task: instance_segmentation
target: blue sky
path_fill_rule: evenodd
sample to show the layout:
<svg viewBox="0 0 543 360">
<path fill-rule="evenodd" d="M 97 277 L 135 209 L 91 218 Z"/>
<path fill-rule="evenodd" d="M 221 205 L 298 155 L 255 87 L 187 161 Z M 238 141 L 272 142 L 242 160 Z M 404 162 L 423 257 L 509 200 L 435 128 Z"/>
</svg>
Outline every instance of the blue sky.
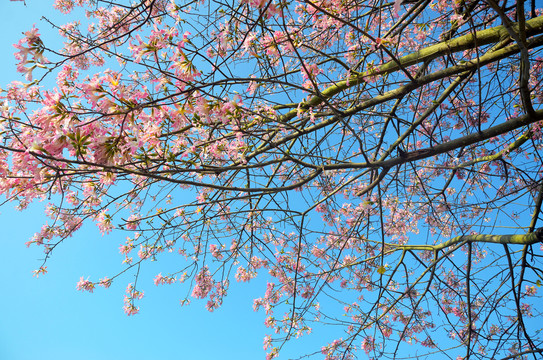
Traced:
<svg viewBox="0 0 543 360">
<path fill-rule="evenodd" d="M 3 249 L 0 261 L 2 295 L 0 299 L 0 359 L 12 360 L 35 359 L 49 360 L 78 359 L 214 359 L 246 359 L 263 358 L 262 339 L 264 332 L 261 314 L 251 312 L 252 300 L 260 290 L 258 284 L 234 286 L 222 308 L 213 313 L 206 312 L 203 302 L 195 302 L 189 307 L 179 307 L 179 300 L 184 294 L 179 286 L 154 287 L 148 267 L 149 276 L 141 278 L 142 284 L 146 282 L 144 299 L 139 302 L 142 311 L 136 316 L 128 317 L 122 311 L 124 288 L 131 278 L 126 277 L 108 289 L 98 289 L 92 294 L 75 291 L 75 287 L 80 275 L 101 275 L 109 268 L 119 267 L 122 258 L 113 251 L 121 241 L 114 236 L 101 237 L 98 231 L 90 226 L 62 246 L 48 265 L 48 275 L 32 278 L 32 270 L 37 268 L 43 255 L 39 249 L 27 249 L 24 243 L 40 225 L 43 218 L 39 209 L 17 212 L 8 206 L 2 206 L 0 218 L 3 228 L 2 237 Z"/>
<path fill-rule="evenodd" d="M 159 262 L 147 267 L 145 275 L 139 279 L 146 296 L 139 302 L 140 314 L 128 318 L 122 310 L 124 289 L 133 279 L 131 274 L 114 283 L 110 289 L 99 288 L 92 294 L 76 291 L 76 284 L 81 275 L 95 280 L 122 269 L 118 247 L 124 240 L 125 234 L 116 233 L 102 237 L 96 227 L 90 224 L 55 251 L 52 261 L 48 262 L 48 274 L 35 279 L 31 271 L 41 266 L 42 249 L 26 248 L 25 243 L 44 224 L 43 204 L 39 203 L 22 212 L 15 211 L 11 203 L 0 207 L 0 217 L 2 250 L 0 257 L 0 360 L 23 360 L 34 359 L 47 360 L 172 359 L 254 359 L 265 358 L 261 343 L 267 329 L 262 325 L 264 314 L 252 312 L 252 300 L 265 290 L 265 283 L 233 284 L 222 308 L 213 313 L 204 310 L 204 301 L 194 301 L 190 307 L 180 307 L 179 300 L 184 297 L 186 289 L 179 286 L 154 287 L 152 277 L 161 271 Z M 3 51 L 0 61 L 3 70 L 0 74 L 0 86 L 5 87 L 11 80 L 24 80 L 16 72 L 12 45 L 35 23 L 42 34 L 47 35 L 49 26 L 39 18 L 43 15 L 57 17 L 48 0 L 27 0 L 26 4 L 1 0 L 0 5 L 0 45 Z"/>
</svg>

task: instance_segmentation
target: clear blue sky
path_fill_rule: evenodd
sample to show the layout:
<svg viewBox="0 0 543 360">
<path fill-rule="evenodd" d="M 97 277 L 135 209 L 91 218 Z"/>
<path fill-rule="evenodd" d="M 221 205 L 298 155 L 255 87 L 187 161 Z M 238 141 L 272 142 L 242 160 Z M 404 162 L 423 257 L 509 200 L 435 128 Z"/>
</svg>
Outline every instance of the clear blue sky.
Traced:
<svg viewBox="0 0 543 360">
<path fill-rule="evenodd" d="M 118 281 L 109 289 L 97 288 L 93 294 L 76 291 L 76 284 L 80 276 L 90 276 L 93 281 L 122 269 L 118 247 L 124 240 L 125 234 L 113 234 L 102 238 L 97 228 L 90 224 L 57 250 L 48 265 L 49 273 L 38 278 L 32 277 L 32 271 L 40 266 L 43 254 L 41 249 L 25 247 L 24 243 L 39 229 L 46 219 L 42 211 L 43 204 L 37 203 L 29 211 L 17 212 L 10 203 L 0 207 L 1 242 L 0 267 L 0 360 L 92 360 L 189 359 L 194 360 L 221 359 L 264 359 L 262 341 L 267 329 L 262 325 L 265 314 L 252 312 L 252 299 L 261 296 L 266 287 L 262 282 L 251 284 L 233 284 L 222 308 L 213 313 L 206 312 L 203 301 L 194 301 L 190 307 L 180 307 L 179 300 L 184 297 L 186 289 L 179 286 L 154 287 L 152 277 L 161 271 L 159 263 L 152 264 L 138 282 L 145 291 L 145 298 L 139 302 L 140 314 L 128 318 L 122 310 L 124 289 L 133 279 L 130 274 Z M 51 0 L 27 0 L 26 4 L 0 0 L 0 46 L 2 50 L 0 84 L 4 88 L 11 80 L 24 80 L 15 71 L 12 45 L 35 23 L 43 35 L 51 34 L 50 27 L 39 19 L 44 16 L 60 19 L 53 10 Z"/>
</svg>

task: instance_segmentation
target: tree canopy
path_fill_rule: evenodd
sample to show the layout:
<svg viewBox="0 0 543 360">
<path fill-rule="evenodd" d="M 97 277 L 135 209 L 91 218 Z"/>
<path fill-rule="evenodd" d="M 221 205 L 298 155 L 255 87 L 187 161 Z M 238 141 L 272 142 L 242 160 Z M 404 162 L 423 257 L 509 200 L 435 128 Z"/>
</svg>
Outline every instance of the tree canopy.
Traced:
<svg viewBox="0 0 543 360">
<path fill-rule="evenodd" d="M 99 279 L 81 278 L 77 288 L 92 292 L 97 286 L 108 287 L 114 281 L 128 281 L 124 306 L 127 315 L 137 314 L 146 285 L 136 281 L 148 262 L 174 252 L 180 257 L 178 270 L 156 274 L 155 285 L 182 286 L 186 292 L 181 304 L 203 298 L 210 312 L 222 305 L 232 281 L 247 282 L 258 276 L 268 284 L 254 304 L 270 331 L 263 340 L 268 359 L 278 357 L 287 341 L 333 326 L 342 336 L 322 339 L 322 347 L 299 354 L 328 359 L 374 358 L 539 359 L 543 351 L 543 340 L 537 318 L 543 272 L 543 231 L 539 220 L 543 195 L 543 55 L 543 10 L 534 1 L 466 0 L 292 0 L 149 0 L 137 1 L 55 0 L 56 10 L 73 16 L 73 22 L 57 24 L 45 18 L 38 26 L 56 28 L 63 42 L 60 49 L 50 46 L 35 26 L 15 45 L 18 70 L 25 78 L 5 86 L 1 94 L 0 193 L 22 210 L 35 201 L 46 201 L 44 225 L 27 244 L 44 247 L 45 257 L 35 274 L 45 273 L 47 261 L 54 260 L 55 249 L 73 238 L 84 223 L 94 222 L 103 234 L 129 234 L 120 247 L 120 272 Z"/>
</svg>

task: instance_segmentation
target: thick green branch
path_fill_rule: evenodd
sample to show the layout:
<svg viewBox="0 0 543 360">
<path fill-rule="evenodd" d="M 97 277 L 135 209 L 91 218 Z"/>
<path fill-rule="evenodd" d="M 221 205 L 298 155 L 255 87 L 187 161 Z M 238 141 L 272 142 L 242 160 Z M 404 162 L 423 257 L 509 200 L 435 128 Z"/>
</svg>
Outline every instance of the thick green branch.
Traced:
<svg viewBox="0 0 543 360">
<path fill-rule="evenodd" d="M 322 103 L 324 99 L 328 99 L 346 89 L 357 85 L 365 81 L 364 79 L 369 75 L 383 75 L 398 71 L 401 67 L 405 67 L 426 61 L 430 61 L 440 56 L 450 54 L 469 49 L 473 49 L 476 46 L 482 46 L 498 42 L 505 39 L 509 36 L 508 30 L 503 26 L 498 26 L 493 28 L 482 30 L 475 33 L 462 36 L 430 46 L 400 58 L 395 61 L 390 61 L 380 66 L 371 73 L 356 74 L 347 80 L 340 81 L 329 87 L 321 92 L 321 96 L 315 96 L 300 105 L 304 108 L 314 107 Z M 525 26 L 526 30 L 526 37 L 534 36 L 543 32 L 543 15 L 526 22 Z M 286 121 L 295 117 L 298 111 L 297 109 L 293 109 L 280 117 L 279 121 Z M 518 31 L 519 25 L 516 23 L 510 25 L 516 31 Z"/>
<path fill-rule="evenodd" d="M 487 162 L 494 161 L 501 158 L 505 154 L 509 153 L 517 149 L 528 140 L 533 136 L 531 130 L 528 130 L 524 133 L 516 140 L 513 143 L 509 144 L 507 148 L 503 149 L 497 153 L 492 155 L 484 156 L 465 162 L 454 167 L 454 169 L 458 169 L 467 167 L 480 162 Z"/>
<path fill-rule="evenodd" d="M 519 52 L 518 44 L 514 44 L 501 49 L 490 52 L 472 61 L 440 70 L 422 77 L 415 82 L 411 82 L 365 101 L 344 111 L 343 116 L 353 115 L 363 110 L 390 100 L 399 98 L 426 84 L 449 77 L 465 73 L 479 67 L 499 60 Z M 499 135 L 522 126 L 527 125 L 539 120 L 543 120 L 543 113 L 540 109 L 528 117 L 522 116 L 516 119 L 524 123 L 518 127 L 518 121 L 509 121 L 477 134 L 472 134 L 458 140 L 439 145 L 431 149 L 417 150 L 409 153 L 408 157 L 391 159 L 387 161 L 368 164 L 344 164 L 336 167 L 346 167 L 350 168 L 359 167 L 388 167 L 398 165 L 405 162 L 425 158 L 449 151 L 459 146 L 464 146 Z M 270 149 L 302 135 L 310 133 L 339 121 L 339 116 L 335 115 L 321 122 L 284 137 L 258 149 L 246 157 L 248 160 Z M 530 48 L 543 45 L 543 37 L 540 36 L 528 42 Z M 285 121 L 297 115 L 297 109 L 279 117 L 279 121 Z M 338 85 L 323 91 L 322 94 L 332 94 L 328 90 L 339 87 L 339 82 Z M 306 105 L 311 103 L 315 98 L 312 98 Z M 317 98 L 321 102 L 322 98 Z M 543 32 L 543 25 L 541 31 Z"/>
<path fill-rule="evenodd" d="M 535 232 L 519 235 L 486 235 L 482 234 L 472 235 L 466 235 L 458 236 L 440 244 L 432 245 L 400 245 L 388 244 L 391 246 L 399 250 L 414 250 L 437 251 L 463 243 L 489 243 L 500 244 L 523 245 L 531 245 L 543 241 L 543 228 L 539 228 Z"/>
<path fill-rule="evenodd" d="M 505 26 L 499 26 L 479 31 L 475 33 L 462 36 L 430 46 L 400 58 L 399 61 L 404 66 L 410 66 L 427 60 L 431 60 L 444 55 L 466 50 L 473 49 L 475 45 L 482 46 L 497 42 L 501 40 L 505 39 L 509 36 L 509 32 Z M 526 37 L 528 37 L 539 34 L 543 31 L 543 15 L 526 22 Z M 393 62 L 391 61 L 379 67 L 377 74 L 384 74 L 396 71 L 400 68 Z M 515 23 L 510 25 L 518 34 L 519 24 Z"/>
</svg>

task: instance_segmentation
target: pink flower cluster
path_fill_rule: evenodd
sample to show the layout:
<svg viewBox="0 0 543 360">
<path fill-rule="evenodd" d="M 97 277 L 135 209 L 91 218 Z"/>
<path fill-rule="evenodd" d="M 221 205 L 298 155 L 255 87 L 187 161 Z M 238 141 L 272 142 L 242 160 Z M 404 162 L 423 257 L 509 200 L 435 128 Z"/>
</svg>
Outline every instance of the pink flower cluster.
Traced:
<svg viewBox="0 0 543 360">
<path fill-rule="evenodd" d="M 17 71 L 24 74 L 27 81 L 32 81 L 32 71 L 37 67 L 45 68 L 44 64 L 49 61 L 43 56 L 44 49 L 43 44 L 40 38 L 40 35 L 37 28 L 33 27 L 31 30 L 24 33 L 25 36 L 16 44 L 13 46 L 20 51 L 15 53 L 15 57 L 18 61 L 17 66 Z M 30 64 L 30 66 L 25 66 Z"/>
<path fill-rule="evenodd" d="M 177 280 L 176 277 L 170 276 L 163 276 L 160 272 L 159 274 L 155 276 L 154 283 L 156 285 L 167 284 L 171 284 L 175 282 Z"/>
<path fill-rule="evenodd" d="M 126 294 L 124 297 L 124 304 L 123 308 L 126 314 L 130 316 L 130 315 L 134 315 L 138 313 L 139 311 L 139 307 L 135 306 L 134 301 L 137 300 L 142 299 L 144 295 L 144 293 L 135 289 L 134 285 L 131 283 L 127 286 L 126 290 Z"/>
<path fill-rule="evenodd" d="M 198 273 L 194 278 L 196 283 L 192 291 L 192 295 L 194 298 L 203 299 L 207 296 L 214 286 L 214 282 L 207 266 L 203 266 Z"/>
<path fill-rule="evenodd" d="M 88 291 L 92 293 L 94 291 L 95 285 L 94 283 L 87 279 L 84 279 L 82 276 L 76 286 L 77 290 L 84 291 Z"/>
</svg>

